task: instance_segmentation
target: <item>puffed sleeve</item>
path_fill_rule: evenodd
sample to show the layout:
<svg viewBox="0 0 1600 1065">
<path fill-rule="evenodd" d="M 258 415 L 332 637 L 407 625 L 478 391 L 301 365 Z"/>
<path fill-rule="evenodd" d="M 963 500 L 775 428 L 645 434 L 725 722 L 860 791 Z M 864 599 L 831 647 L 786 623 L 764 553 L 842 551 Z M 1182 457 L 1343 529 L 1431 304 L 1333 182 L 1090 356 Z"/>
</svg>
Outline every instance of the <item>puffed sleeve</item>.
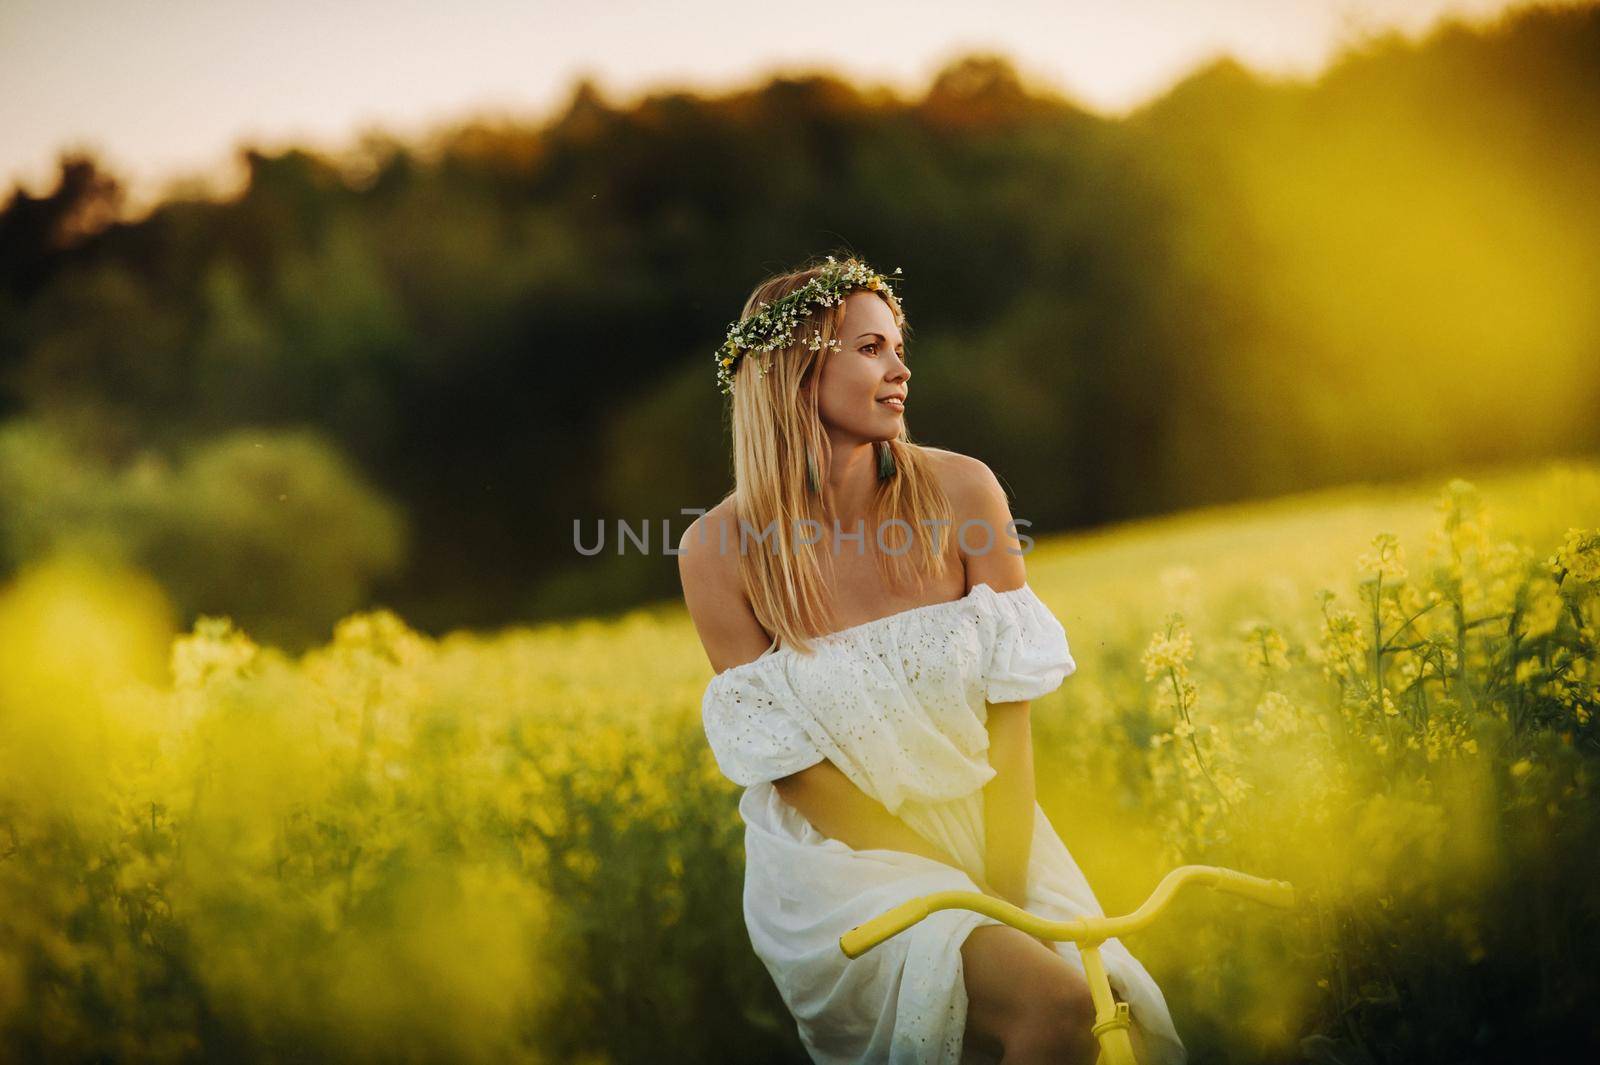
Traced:
<svg viewBox="0 0 1600 1065">
<path fill-rule="evenodd" d="M 992 594 L 989 604 L 995 617 L 984 679 L 986 701 L 991 703 L 1014 702 L 1039 698 L 1055 690 L 1076 668 L 1063 626 L 1028 584 L 1016 589 Z"/>
<path fill-rule="evenodd" d="M 702 721 L 708 741 L 720 771 L 737 785 L 745 786 L 786 776 L 824 760 L 825 755 L 813 743 L 798 718 L 756 678 L 737 668 L 715 676 L 706 689 L 702 704 Z"/>
</svg>

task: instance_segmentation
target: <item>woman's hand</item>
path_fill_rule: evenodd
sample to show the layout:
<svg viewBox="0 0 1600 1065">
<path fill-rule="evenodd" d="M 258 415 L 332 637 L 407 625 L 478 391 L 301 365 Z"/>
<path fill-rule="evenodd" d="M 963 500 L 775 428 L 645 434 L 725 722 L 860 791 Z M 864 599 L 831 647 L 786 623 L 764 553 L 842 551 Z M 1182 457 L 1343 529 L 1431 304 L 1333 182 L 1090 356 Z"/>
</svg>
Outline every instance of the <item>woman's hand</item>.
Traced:
<svg viewBox="0 0 1600 1065">
<path fill-rule="evenodd" d="M 996 890 L 986 881 L 978 877 L 973 877 L 974 882 L 978 885 L 983 894 L 1012 904 L 1026 910 L 1026 899 L 1019 899 L 1008 896 Z M 1036 935 L 1030 936 L 1054 952 L 1056 946 L 1055 942 Z"/>
<path fill-rule="evenodd" d="M 1027 901 L 1024 893 L 1020 895 L 1016 893 L 1001 890 L 985 879 L 969 873 L 974 881 L 983 893 L 1025 909 Z"/>
</svg>

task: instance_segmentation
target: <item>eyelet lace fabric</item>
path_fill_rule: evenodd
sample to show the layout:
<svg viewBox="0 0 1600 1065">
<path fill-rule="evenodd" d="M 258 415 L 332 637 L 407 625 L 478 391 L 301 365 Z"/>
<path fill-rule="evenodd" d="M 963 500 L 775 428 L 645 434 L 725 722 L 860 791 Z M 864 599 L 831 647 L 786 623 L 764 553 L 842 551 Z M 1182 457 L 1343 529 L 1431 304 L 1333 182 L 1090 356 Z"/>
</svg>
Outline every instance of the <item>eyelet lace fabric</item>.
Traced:
<svg viewBox="0 0 1600 1065">
<path fill-rule="evenodd" d="M 773 979 L 813 1060 L 820 1063 L 888 1062 L 892 1065 L 974 1065 L 991 1060 L 965 1044 L 967 1001 L 960 948 L 973 928 L 999 921 L 968 910 L 941 910 L 854 960 L 844 956 L 837 939 L 848 929 L 908 899 L 942 890 L 975 890 L 984 868 L 983 785 L 996 775 L 988 761 L 987 704 L 1038 699 L 1056 690 L 1077 669 L 1062 625 L 1028 585 L 1001 592 L 982 582 L 961 599 L 915 608 L 817 638 L 809 655 L 783 648 L 714 676 L 704 694 L 701 720 L 720 771 L 745 789 L 738 806 L 745 830 L 744 915 L 754 949 Z M 858 850 L 818 832 L 770 783 L 825 759 L 834 763 L 859 788 L 960 862 L 961 869 L 902 851 Z M 1087 880 L 1037 803 L 1027 887 L 1029 911 L 1053 919 L 1103 914 Z M 1159 987 L 1123 944 L 1112 938 L 1101 947 L 1109 976 L 1143 1034 L 1152 1065 L 1180 1065 L 1187 1059 Z M 1057 953 L 1082 970 L 1076 945 L 1060 942 Z"/>
</svg>

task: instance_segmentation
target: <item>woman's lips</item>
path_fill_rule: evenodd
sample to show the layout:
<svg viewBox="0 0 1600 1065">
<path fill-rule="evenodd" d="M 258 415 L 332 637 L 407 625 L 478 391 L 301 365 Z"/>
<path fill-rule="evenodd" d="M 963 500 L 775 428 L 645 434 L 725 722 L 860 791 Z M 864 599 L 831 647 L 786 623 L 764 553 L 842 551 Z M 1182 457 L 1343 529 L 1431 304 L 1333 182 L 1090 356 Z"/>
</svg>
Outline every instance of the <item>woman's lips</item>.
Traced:
<svg viewBox="0 0 1600 1065">
<path fill-rule="evenodd" d="M 898 413 L 904 411 L 905 405 L 905 401 L 899 397 L 891 397 L 884 399 L 876 401 L 881 404 Z"/>
</svg>

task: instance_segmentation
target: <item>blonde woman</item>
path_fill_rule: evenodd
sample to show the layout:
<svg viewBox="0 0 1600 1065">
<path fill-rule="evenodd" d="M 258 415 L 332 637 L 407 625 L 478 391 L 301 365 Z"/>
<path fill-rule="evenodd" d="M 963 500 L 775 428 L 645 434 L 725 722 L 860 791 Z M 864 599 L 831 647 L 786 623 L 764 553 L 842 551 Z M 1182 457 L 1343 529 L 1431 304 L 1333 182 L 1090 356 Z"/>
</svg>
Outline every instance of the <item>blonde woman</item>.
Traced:
<svg viewBox="0 0 1600 1065">
<path fill-rule="evenodd" d="M 751 941 L 793 1016 L 806 1050 L 817 1063 L 1091 1063 L 1093 1010 L 1076 945 L 1043 941 L 970 910 L 941 910 L 857 959 L 838 948 L 841 933 L 901 901 L 940 890 L 981 890 L 1053 919 L 1103 912 L 1079 868 L 1035 800 L 1029 702 L 1054 690 L 1076 668 L 1060 623 L 1030 587 L 1006 495 L 987 466 L 975 458 L 912 443 L 905 427 L 911 389 L 904 314 L 890 282 L 858 259 L 830 257 L 758 285 L 717 356 L 717 381 L 731 395 L 735 489 L 684 532 L 678 559 L 686 604 L 716 675 L 704 691 L 703 722 L 717 764 L 743 791 L 746 861 L 743 906 Z M 1109 940 L 1102 952 L 1117 996 L 1130 1004 L 1135 1051 L 1146 1065 L 1186 1060 L 1159 987 L 1119 941 Z"/>
</svg>

